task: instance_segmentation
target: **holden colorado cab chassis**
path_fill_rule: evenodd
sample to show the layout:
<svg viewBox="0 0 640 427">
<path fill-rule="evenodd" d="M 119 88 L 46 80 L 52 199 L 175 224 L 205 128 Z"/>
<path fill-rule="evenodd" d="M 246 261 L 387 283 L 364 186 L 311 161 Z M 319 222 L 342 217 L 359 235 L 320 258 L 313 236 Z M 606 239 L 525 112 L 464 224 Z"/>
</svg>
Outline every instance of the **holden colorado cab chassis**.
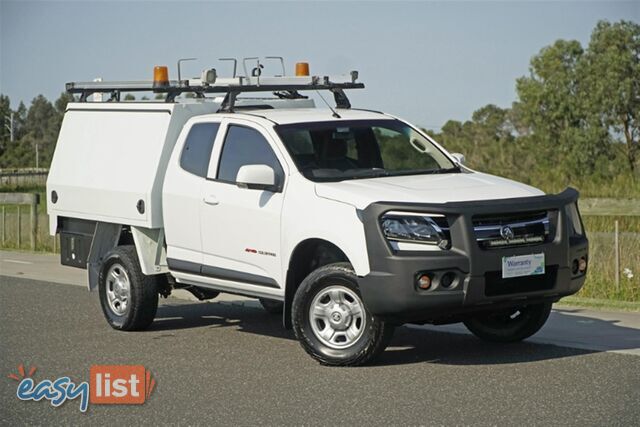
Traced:
<svg viewBox="0 0 640 427">
<path fill-rule="evenodd" d="M 162 80 L 151 83 L 69 83 L 66 89 L 82 97 L 67 108 L 46 188 L 51 232 L 61 234 L 62 264 L 88 269 L 89 290 L 97 289 L 105 317 L 113 328 L 127 331 L 145 329 L 154 321 L 159 295 L 168 296 L 173 289 L 185 288 L 201 299 L 211 299 L 224 292 L 259 298 L 267 311 L 282 314 L 285 327 L 292 327 L 303 348 L 319 362 L 330 365 L 359 365 L 373 360 L 388 344 L 395 326 L 405 323 L 463 323 L 481 339 L 504 342 L 526 339 L 540 329 L 549 315 L 552 303 L 579 290 L 584 283 L 588 260 L 588 243 L 577 207 L 578 192 L 572 189 L 548 196 L 533 187 L 471 170 L 463 165 L 463 156 L 449 153 L 421 130 L 395 117 L 377 112 L 351 109 L 343 90 L 362 87 L 353 71 L 348 77 L 240 77 L 219 80 L 214 72 L 205 70 L 201 79 L 173 82 Z M 151 90 L 166 94 L 167 102 L 118 102 L 119 91 Z M 298 90 L 328 90 L 334 94 L 337 108 L 317 109 Z M 276 99 L 236 98 L 240 92 L 277 91 Z M 85 102 L 94 93 L 111 93 L 115 102 Z M 195 99 L 175 100 L 183 92 L 195 92 Z M 216 92 L 225 94 L 224 100 L 204 96 Z"/>
</svg>

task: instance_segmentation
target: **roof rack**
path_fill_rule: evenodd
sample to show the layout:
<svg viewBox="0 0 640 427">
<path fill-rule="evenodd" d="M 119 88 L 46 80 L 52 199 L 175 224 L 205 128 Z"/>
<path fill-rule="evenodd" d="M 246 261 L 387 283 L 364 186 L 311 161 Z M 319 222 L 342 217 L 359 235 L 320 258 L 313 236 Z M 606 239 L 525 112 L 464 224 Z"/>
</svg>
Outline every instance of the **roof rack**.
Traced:
<svg viewBox="0 0 640 427">
<path fill-rule="evenodd" d="M 204 95 L 213 93 L 226 94 L 219 111 L 225 111 L 232 112 L 234 107 L 237 96 L 241 93 L 254 92 L 271 92 L 276 96 L 280 98 L 294 99 L 307 98 L 298 92 L 308 90 L 327 90 L 333 93 L 337 108 L 348 109 L 352 106 L 344 92 L 345 89 L 363 89 L 365 84 L 356 82 L 358 75 L 358 71 L 353 71 L 347 76 L 286 76 L 262 77 L 259 72 L 248 76 L 236 76 L 229 78 L 218 78 L 215 69 L 203 70 L 201 78 L 182 80 L 147 81 L 81 82 L 71 82 L 66 84 L 66 91 L 71 94 L 80 94 L 80 102 L 86 102 L 89 96 L 98 93 L 107 93 L 111 95 L 108 101 L 119 102 L 121 92 L 143 92 L 166 93 L 165 102 L 175 102 L 176 97 L 185 93 L 193 93 L 198 98 L 204 98 Z"/>
</svg>

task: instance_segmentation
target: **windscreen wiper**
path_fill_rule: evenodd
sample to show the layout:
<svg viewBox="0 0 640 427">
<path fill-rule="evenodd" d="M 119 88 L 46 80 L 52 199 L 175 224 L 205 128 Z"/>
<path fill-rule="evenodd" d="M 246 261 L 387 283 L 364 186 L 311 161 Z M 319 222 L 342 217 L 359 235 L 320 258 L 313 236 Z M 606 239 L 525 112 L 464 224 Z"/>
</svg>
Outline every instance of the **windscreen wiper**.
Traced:
<svg viewBox="0 0 640 427">
<path fill-rule="evenodd" d="M 383 169 L 373 169 L 369 170 L 365 170 L 360 173 L 356 173 L 349 175 L 345 176 L 346 179 L 361 179 L 374 178 L 390 176 L 390 172 Z"/>
<path fill-rule="evenodd" d="M 418 169 L 402 171 L 388 173 L 387 177 L 388 176 L 398 176 L 411 175 L 434 174 L 438 174 L 455 173 L 462 172 L 458 166 L 455 166 L 451 168 L 425 169 Z"/>
<path fill-rule="evenodd" d="M 462 172 L 459 166 L 453 166 L 455 167 L 447 168 L 443 168 L 435 170 L 431 173 L 437 174 L 454 173 Z"/>
</svg>

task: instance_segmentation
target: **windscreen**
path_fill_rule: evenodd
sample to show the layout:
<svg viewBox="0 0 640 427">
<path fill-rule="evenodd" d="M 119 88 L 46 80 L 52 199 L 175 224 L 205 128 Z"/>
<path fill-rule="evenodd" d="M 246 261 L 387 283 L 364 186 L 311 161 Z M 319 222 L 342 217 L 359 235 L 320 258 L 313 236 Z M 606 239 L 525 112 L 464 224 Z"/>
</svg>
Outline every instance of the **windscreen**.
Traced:
<svg viewBox="0 0 640 427">
<path fill-rule="evenodd" d="M 461 172 L 459 168 L 425 137 L 410 126 L 397 120 L 356 120 L 307 123 L 300 123 L 276 126 L 276 130 L 300 171 L 308 178 L 314 181 L 335 181 L 390 176 Z"/>
</svg>

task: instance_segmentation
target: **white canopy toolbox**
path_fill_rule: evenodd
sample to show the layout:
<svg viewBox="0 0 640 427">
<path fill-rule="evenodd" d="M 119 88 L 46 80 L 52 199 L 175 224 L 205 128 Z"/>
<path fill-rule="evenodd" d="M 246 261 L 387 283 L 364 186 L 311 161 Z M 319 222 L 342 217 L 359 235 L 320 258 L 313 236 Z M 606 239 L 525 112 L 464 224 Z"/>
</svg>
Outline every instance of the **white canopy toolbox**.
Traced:
<svg viewBox="0 0 640 427">
<path fill-rule="evenodd" d="M 211 102 L 184 103 L 70 103 L 64 118 L 47 182 L 48 202 L 48 211 L 51 216 L 71 217 L 151 228 L 162 227 L 162 187 L 166 166 L 177 138 L 185 122 L 192 116 L 216 112 L 220 104 Z M 50 221 L 51 233 L 55 233 L 56 217 Z"/>
</svg>

